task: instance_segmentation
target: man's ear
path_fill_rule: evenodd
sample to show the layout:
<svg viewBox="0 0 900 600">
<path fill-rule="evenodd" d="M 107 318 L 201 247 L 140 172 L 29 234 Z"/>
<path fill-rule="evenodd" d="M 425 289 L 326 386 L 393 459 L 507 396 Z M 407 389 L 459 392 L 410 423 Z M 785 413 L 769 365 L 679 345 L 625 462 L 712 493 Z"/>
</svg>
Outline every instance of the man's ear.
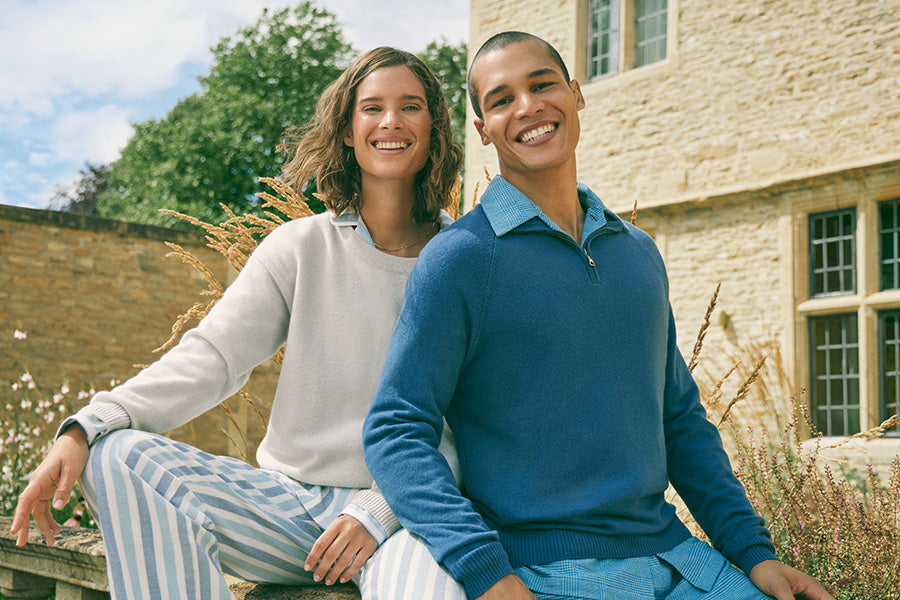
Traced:
<svg viewBox="0 0 900 600">
<path fill-rule="evenodd" d="M 582 110 L 585 106 L 585 100 L 579 84 L 576 79 L 572 79 L 569 85 L 572 90 L 575 97 L 576 105 L 577 110 Z"/>
<path fill-rule="evenodd" d="M 476 118 L 473 123 L 481 139 L 482 143 L 486 146 L 491 144 L 491 140 L 487 134 L 484 129 L 484 123 L 483 119 Z"/>
</svg>

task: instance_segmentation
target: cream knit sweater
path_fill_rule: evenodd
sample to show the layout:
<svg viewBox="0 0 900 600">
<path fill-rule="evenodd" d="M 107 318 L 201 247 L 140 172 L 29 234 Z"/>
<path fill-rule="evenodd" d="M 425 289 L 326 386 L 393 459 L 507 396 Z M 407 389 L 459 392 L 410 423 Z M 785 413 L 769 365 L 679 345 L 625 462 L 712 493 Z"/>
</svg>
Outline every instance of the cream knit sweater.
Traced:
<svg viewBox="0 0 900 600">
<path fill-rule="evenodd" d="M 402 304 L 406 280 L 417 259 L 395 257 L 378 251 L 350 227 L 337 224 L 329 212 L 287 222 L 265 237 L 240 273 L 206 317 L 163 357 L 120 386 L 97 394 L 81 412 L 103 420 L 109 430 L 127 427 L 161 433 L 186 423 L 235 393 L 247 380 L 253 368 L 286 346 L 267 431 L 255 456 L 260 467 L 278 471 L 304 483 L 365 489 L 373 484 L 363 458 L 361 428 L 380 375 L 383 359 Z M 379 494 L 364 490 L 355 501 L 381 521 L 393 519 Z M 442 450 L 456 473 L 457 463 L 449 432 L 445 429 Z M 451 219 L 444 214 L 444 226 Z"/>
</svg>

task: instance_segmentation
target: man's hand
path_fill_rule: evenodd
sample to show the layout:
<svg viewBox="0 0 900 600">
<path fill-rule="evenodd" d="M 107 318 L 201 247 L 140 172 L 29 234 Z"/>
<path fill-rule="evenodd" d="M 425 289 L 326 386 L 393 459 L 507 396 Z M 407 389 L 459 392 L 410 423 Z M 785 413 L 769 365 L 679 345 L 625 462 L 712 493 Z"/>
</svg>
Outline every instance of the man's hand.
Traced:
<svg viewBox="0 0 900 600">
<path fill-rule="evenodd" d="M 505 576 L 498 581 L 475 600 L 536 600 L 534 595 L 516 575 L 511 574 Z"/>
<path fill-rule="evenodd" d="M 378 544 L 361 523 L 348 515 L 342 515 L 335 519 L 316 541 L 308 556 L 305 568 L 309 572 L 318 563 L 314 575 L 315 582 L 325 579 L 326 585 L 332 585 L 340 578 L 341 584 L 351 580 L 377 549 Z"/>
<path fill-rule="evenodd" d="M 816 579 L 782 563 L 776 560 L 766 560 L 754 566 L 749 573 L 750 579 L 761 591 L 778 600 L 795 600 L 795 597 L 810 600 L 834 600 L 833 596 L 827 592 L 824 588 Z"/>
<path fill-rule="evenodd" d="M 22 546 L 27 542 L 30 516 L 32 515 L 47 544 L 54 545 L 54 536 L 60 532 L 60 527 L 53 518 L 50 511 L 50 501 L 58 511 L 68 503 L 74 484 L 86 467 L 89 450 L 84 431 L 80 425 L 74 424 L 65 431 L 54 443 L 46 457 L 30 477 L 29 483 L 20 495 L 15 511 L 11 529 L 11 533 L 17 534 L 17 545 Z"/>
</svg>

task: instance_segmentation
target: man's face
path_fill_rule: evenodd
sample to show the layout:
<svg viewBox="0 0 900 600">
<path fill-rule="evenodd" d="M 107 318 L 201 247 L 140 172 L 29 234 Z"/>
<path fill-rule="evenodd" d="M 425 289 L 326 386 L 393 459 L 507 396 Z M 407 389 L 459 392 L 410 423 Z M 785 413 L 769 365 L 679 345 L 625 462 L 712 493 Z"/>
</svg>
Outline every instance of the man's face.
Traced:
<svg viewBox="0 0 900 600">
<path fill-rule="evenodd" d="M 484 144 L 493 144 L 499 159 L 501 174 L 513 183 L 511 178 L 532 177 L 574 162 L 580 127 L 577 112 L 584 107 L 584 100 L 577 82 L 567 82 L 561 70 L 540 42 L 531 40 L 512 44 L 480 56 L 472 67 L 472 79 L 484 117 L 474 122 Z"/>
</svg>

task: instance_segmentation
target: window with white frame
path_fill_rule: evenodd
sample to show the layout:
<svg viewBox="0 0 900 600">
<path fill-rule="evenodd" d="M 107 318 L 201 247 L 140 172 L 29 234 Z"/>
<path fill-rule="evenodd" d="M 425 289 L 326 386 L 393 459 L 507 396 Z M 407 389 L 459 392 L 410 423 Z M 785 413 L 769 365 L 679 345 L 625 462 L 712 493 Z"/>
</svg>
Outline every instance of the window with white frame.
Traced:
<svg viewBox="0 0 900 600">
<path fill-rule="evenodd" d="M 587 66 L 587 82 L 664 60 L 667 55 L 668 31 L 668 0 L 588 0 Z"/>
<path fill-rule="evenodd" d="M 900 306 L 895 293 L 900 289 L 900 198 L 871 203 L 877 222 L 875 240 L 856 248 L 861 226 L 857 221 L 857 206 L 809 214 L 807 235 L 808 295 L 806 324 L 808 339 L 810 412 L 816 427 L 827 436 L 849 436 L 873 426 L 862 418 L 864 414 L 861 389 L 865 363 L 868 369 L 877 369 L 877 377 L 873 375 L 867 395 L 872 396 L 865 409 L 880 422 L 900 411 Z M 871 271 L 874 276 L 867 281 L 859 275 L 866 265 L 857 265 L 857 260 L 876 264 Z M 870 331 L 871 340 L 862 345 L 861 331 Z M 900 433 L 896 427 L 889 434 Z"/>
</svg>

